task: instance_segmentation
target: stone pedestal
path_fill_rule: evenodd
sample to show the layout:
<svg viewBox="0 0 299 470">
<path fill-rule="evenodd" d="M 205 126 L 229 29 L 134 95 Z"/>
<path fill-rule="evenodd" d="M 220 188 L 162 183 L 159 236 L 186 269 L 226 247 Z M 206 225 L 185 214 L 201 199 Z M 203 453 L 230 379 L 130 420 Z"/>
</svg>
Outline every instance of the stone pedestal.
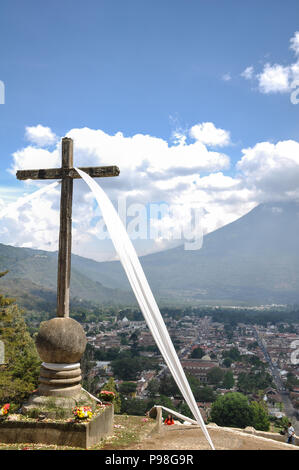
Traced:
<svg viewBox="0 0 299 470">
<path fill-rule="evenodd" d="M 80 367 L 76 367 L 75 369 L 58 371 L 49 369 L 44 365 L 42 365 L 40 371 L 38 391 L 39 394 L 44 396 L 65 397 L 75 397 L 81 393 L 81 371 Z"/>
<path fill-rule="evenodd" d="M 113 405 L 106 408 L 102 413 L 95 416 L 88 422 L 77 423 L 58 421 L 49 422 L 33 420 L 19 421 L 12 421 L 6 420 L 0 423 L 0 443 L 29 443 L 66 446 L 84 448 L 86 449 L 99 443 L 101 439 L 104 439 L 113 432 L 113 420 L 114 412 Z"/>
<path fill-rule="evenodd" d="M 38 395 L 43 396 L 47 396 L 71 398 L 76 398 L 80 396 L 81 392 L 81 371 L 79 362 L 84 352 L 87 341 L 83 328 L 78 322 L 70 318 L 58 317 L 42 323 L 36 341 L 36 346 L 41 359 L 43 363 L 41 367 L 40 372 L 38 391 Z"/>
<path fill-rule="evenodd" d="M 32 418 L 40 419 L 42 417 L 53 419 L 65 419 L 73 417 L 73 408 L 77 406 L 89 406 L 94 410 L 97 402 L 82 389 L 80 393 L 74 396 L 66 397 L 60 397 L 53 395 L 47 395 L 49 396 L 42 395 L 37 392 L 30 396 L 26 403 L 23 404 L 21 410 L 22 414 Z"/>
</svg>

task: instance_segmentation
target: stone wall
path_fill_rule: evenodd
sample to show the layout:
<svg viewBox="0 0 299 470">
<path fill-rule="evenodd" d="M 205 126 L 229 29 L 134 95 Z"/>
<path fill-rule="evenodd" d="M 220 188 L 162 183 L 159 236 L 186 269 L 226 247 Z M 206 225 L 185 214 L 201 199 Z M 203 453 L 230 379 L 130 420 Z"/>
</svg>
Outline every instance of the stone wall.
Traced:
<svg viewBox="0 0 299 470">
<path fill-rule="evenodd" d="M 239 430 L 246 433 L 251 434 L 273 440 L 286 443 L 285 442 L 287 441 L 287 437 L 286 435 L 282 435 L 278 433 L 268 432 L 255 430 L 253 427 L 248 427 L 243 430 L 239 429 L 237 430 Z M 295 445 L 299 446 L 299 437 L 295 435 L 294 438 L 294 445 Z"/>
<path fill-rule="evenodd" d="M 96 416 L 90 421 L 85 423 L 59 422 L 17 421 L 10 421 L 6 420 L 0 423 L 0 443 L 33 443 L 61 445 L 73 447 L 88 448 L 99 442 L 113 431 L 113 420 L 114 412 L 113 405 L 108 407 L 100 414 Z"/>
</svg>

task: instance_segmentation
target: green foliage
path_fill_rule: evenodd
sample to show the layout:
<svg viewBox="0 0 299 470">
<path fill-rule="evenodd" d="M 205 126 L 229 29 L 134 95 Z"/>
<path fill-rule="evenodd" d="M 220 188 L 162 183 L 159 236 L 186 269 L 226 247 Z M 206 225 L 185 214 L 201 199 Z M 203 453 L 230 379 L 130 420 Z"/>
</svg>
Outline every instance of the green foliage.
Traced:
<svg viewBox="0 0 299 470">
<path fill-rule="evenodd" d="M 106 390 L 109 391 L 114 392 L 115 396 L 114 401 L 113 399 L 114 412 L 116 413 L 120 413 L 121 409 L 121 400 L 120 395 L 117 390 L 115 382 L 113 377 L 110 377 L 108 381 L 102 388 L 102 390 Z"/>
<path fill-rule="evenodd" d="M 160 381 L 159 392 L 161 395 L 168 396 L 181 396 L 180 392 L 173 378 L 170 374 L 164 374 L 161 379 Z"/>
<path fill-rule="evenodd" d="M 10 305 L 7 307 L 0 309 L 0 337 L 5 346 L 5 360 L 7 364 L 6 368 L 0 372 L 0 402 L 9 402 L 21 404 L 36 387 L 39 374 L 40 361 L 33 341 L 28 332 L 22 313 L 16 305 Z"/>
<path fill-rule="evenodd" d="M 145 400 L 141 400 L 137 398 L 131 398 L 123 396 L 121 398 L 121 414 L 127 414 L 131 415 L 144 416 L 146 412 L 150 410 L 153 406 L 158 405 L 164 406 L 174 410 L 174 406 L 172 400 L 166 396 L 162 395 L 155 398 L 150 398 Z"/>
<path fill-rule="evenodd" d="M 212 321 L 221 323 L 225 322 L 232 326 L 238 323 L 250 324 L 254 325 L 255 324 L 266 326 L 270 322 L 273 324 L 277 324 L 282 322 L 286 322 L 290 324 L 299 323 L 299 310 L 297 305 L 292 308 L 284 309 L 275 309 L 275 308 L 264 311 L 250 309 L 235 309 L 223 308 L 212 309 L 211 307 L 209 314 L 212 314 Z"/>
<path fill-rule="evenodd" d="M 253 341 L 253 342 L 248 344 L 247 346 L 248 350 L 250 350 L 257 349 L 259 346 L 257 341 Z"/>
<path fill-rule="evenodd" d="M 120 339 L 121 345 L 127 345 L 129 344 L 129 340 L 128 335 L 127 333 L 122 332 L 117 335 L 121 338 Z"/>
<path fill-rule="evenodd" d="M 108 350 L 98 348 L 94 348 L 94 356 L 95 360 L 102 361 L 112 361 L 118 358 L 119 357 L 120 349 L 118 348 L 112 348 L 106 349 Z"/>
<path fill-rule="evenodd" d="M 198 378 L 187 373 L 187 378 L 188 382 L 196 400 L 203 402 L 212 402 L 216 400 L 216 396 L 212 388 L 208 386 L 203 386 Z M 183 398 L 172 376 L 167 374 L 161 378 L 160 383 L 158 390 L 160 394 L 165 396 Z M 156 394 L 156 386 L 154 389 Z"/>
<path fill-rule="evenodd" d="M 270 421 L 269 416 L 267 410 L 265 406 L 262 402 L 258 402 L 254 401 L 250 405 L 253 412 L 252 422 L 252 426 L 257 430 L 265 431 L 269 431 L 270 425 Z"/>
<path fill-rule="evenodd" d="M 227 389 L 231 389 L 234 385 L 235 381 L 233 376 L 233 372 L 230 370 L 229 370 L 224 373 L 223 383 L 223 387 Z"/>
<path fill-rule="evenodd" d="M 139 356 L 132 356 L 130 352 L 126 352 L 126 354 L 124 354 L 120 357 L 112 361 L 111 364 L 115 377 L 122 380 L 131 381 L 137 380 L 140 373 L 144 370 L 150 370 L 156 368 L 156 359 Z"/>
<path fill-rule="evenodd" d="M 174 405 L 172 400 L 168 397 L 164 395 L 159 395 L 161 396 L 153 399 L 149 399 L 147 403 L 147 407 L 148 411 L 150 409 L 155 405 L 159 405 L 164 406 L 171 409 L 174 409 Z M 163 411 L 163 413 L 169 414 L 168 413 Z"/>
<path fill-rule="evenodd" d="M 237 348 L 235 347 L 234 347 L 227 351 L 224 351 L 222 354 L 223 359 L 224 358 L 227 358 L 231 360 L 231 362 L 241 361 L 241 355 Z"/>
<path fill-rule="evenodd" d="M 137 384 L 133 382 L 123 382 L 123 383 L 118 386 L 120 387 L 118 387 L 121 394 L 125 395 L 129 395 L 136 392 Z"/>
<path fill-rule="evenodd" d="M 251 365 L 253 369 L 265 369 L 266 365 L 263 361 L 260 360 L 258 356 L 252 355 L 245 355 L 241 357 L 243 363 L 247 363 Z"/>
<path fill-rule="evenodd" d="M 204 386 L 197 389 L 194 394 L 197 401 L 204 402 L 214 402 L 216 399 L 216 395 L 212 388 L 208 386 Z"/>
<path fill-rule="evenodd" d="M 231 359 L 227 357 L 223 360 L 223 365 L 227 368 L 229 368 L 233 362 L 232 359 Z"/>
<path fill-rule="evenodd" d="M 129 321 L 143 321 L 144 319 L 144 318 L 140 310 L 135 309 L 131 308 L 125 308 L 127 309 L 122 309 L 118 314 L 118 320 L 122 320 L 125 316 Z"/>
<path fill-rule="evenodd" d="M 222 396 L 219 396 L 213 404 L 211 410 L 210 420 L 221 426 L 235 427 L 240 428 L 244 428 L 247 426 L 251 426 L 253 421 L 253 411 L 250 405 L 246 396 L 240 393 L 236 392 L 230 392 Z"/>
<path fill-rule="evenodd" d="M 81 359 L 82 385 L 86 390 L 93 394 L 97 391 L 100 378 L 98 375 L 94 377 L 90 374 L 90 370 L 95 366 L 96 362 L 96 353 L 97 351 L 91 344 L 87 343 L 86 348 L 83 355 Z"/>
<path fill-rule="evenodd" d="M 178 410 L 181 414 L 192 419 L 194 419 L 194 417 L 189 407 L 185 401 L 182 401 L 179 405 Z"/>
<path fill-rule="evenodd" d="M 290 371 L 287 375 L 286 387 L 291 390 L 292 390 L 293 387 L 298 387 L 299 385 L 299 381 L 295 375 L 291 372 Z"/>
<path fill-rule="evenodd" d="M 146 400 L 141 400 L 136 398 L 132 398 L 122 397 L 121 404 L 121 414 L 135 415 L 138 416 L 144 416 L 146 412 L 149 408 L 148 407 L 148 401 Z"/>
<path fill-rule="evenodd" d="M 256 393 L 261 390 L 265 390 L 268 386 L 273 386 L 273 380 L 269 373 L 261 372 L 256 373 L 252 372 L 247 373 L 243 372 L 238 375 L 238 388 L 241 392 L 250 393 Z"/>
<path fill-rule="evenodd" d="M 204 352 L 201 347 L 196 347 L 198 348 L 193 349 L 192 354 L 191 352 L 190 358 L 194 359 L 196 358 L 200 359 L 204 356 Z"/>
<path fill-rule="evenodd" d="M 153 379 L 148 383 L 147 390 L 148 394 L 150 397 L 154 397 L 155 395 L 159 393 L 159 389 L 160 385 L 159 381 L 155 379 Z"/>
<path fill-rule="evenodd" d="M 208 383 L 213 385 L 218 386 L 222 383 L 224 376 L 224 371 L 220 368 L 218 367 L 214 367 L 208 371 L 207 374 Z"/>
<path fill-rule="evenodd" d="M 280 426 L 283 428 L 287 428 L 288 426 L 288 424 L 290 420 L 287 416 L 283 416 L 279 421 L 280 422 Z"/>
<path fill-rule="evenodd" d="M 4 307 L 12 304 L 13 302 L 14 304 L 14 299 L 11 299 L 4 296 L 0 294 L 0 307 Z M 0 272 L 0 279 L 8 273 L 8 271 L 3 271 L 5 272 Z"/>
</svg>

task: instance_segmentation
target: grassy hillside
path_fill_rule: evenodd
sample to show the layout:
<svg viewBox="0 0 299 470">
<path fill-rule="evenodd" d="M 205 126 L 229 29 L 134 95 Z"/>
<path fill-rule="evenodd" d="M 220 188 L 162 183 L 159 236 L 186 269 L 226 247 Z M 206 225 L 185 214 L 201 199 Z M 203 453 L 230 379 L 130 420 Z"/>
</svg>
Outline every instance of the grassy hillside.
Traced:
<svg viewBox="0 0 299 470">
<path fill-rule="evenodd" d="M 35 309 L 46 307 L 56 303 L 57 265 L 57 253 L 48 252 L 8 246 L 0 244 L 0 271 L 8 270 L 9 272 L 6 277 L 1 280 L 1 291 L 16 298 L 21 305 L 27 308 L 31 307 Z M 72 268 L 71 287 L 71 297 L 80 300 L 88 300 L 102 304 L 127 304 L 134 303 L 134 298 L 131 293 L 116 289 L 103 286 L 100 282 L 94 281 L 86 276 L 78 270 Z"/>
</svg>

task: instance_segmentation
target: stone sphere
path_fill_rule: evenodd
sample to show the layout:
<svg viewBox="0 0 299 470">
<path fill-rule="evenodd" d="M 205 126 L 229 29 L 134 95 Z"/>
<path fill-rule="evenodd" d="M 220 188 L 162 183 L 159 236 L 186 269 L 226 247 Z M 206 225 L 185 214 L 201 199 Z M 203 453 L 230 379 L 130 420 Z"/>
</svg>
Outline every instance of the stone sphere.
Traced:
<svg viewBox="0 0 299 470">
<path fill-rule="evenodd" d="M 42 361 L 48 363 L 66 363 L 66 364 L 79 362 L 84 352 L 87 342 L 84 330 L 80 324 L 73 319 L 65 317 L 58 317 L 41 323 L 39 332 L 36 338 L 36 346 L 39 354 Z"/>
</svg>

